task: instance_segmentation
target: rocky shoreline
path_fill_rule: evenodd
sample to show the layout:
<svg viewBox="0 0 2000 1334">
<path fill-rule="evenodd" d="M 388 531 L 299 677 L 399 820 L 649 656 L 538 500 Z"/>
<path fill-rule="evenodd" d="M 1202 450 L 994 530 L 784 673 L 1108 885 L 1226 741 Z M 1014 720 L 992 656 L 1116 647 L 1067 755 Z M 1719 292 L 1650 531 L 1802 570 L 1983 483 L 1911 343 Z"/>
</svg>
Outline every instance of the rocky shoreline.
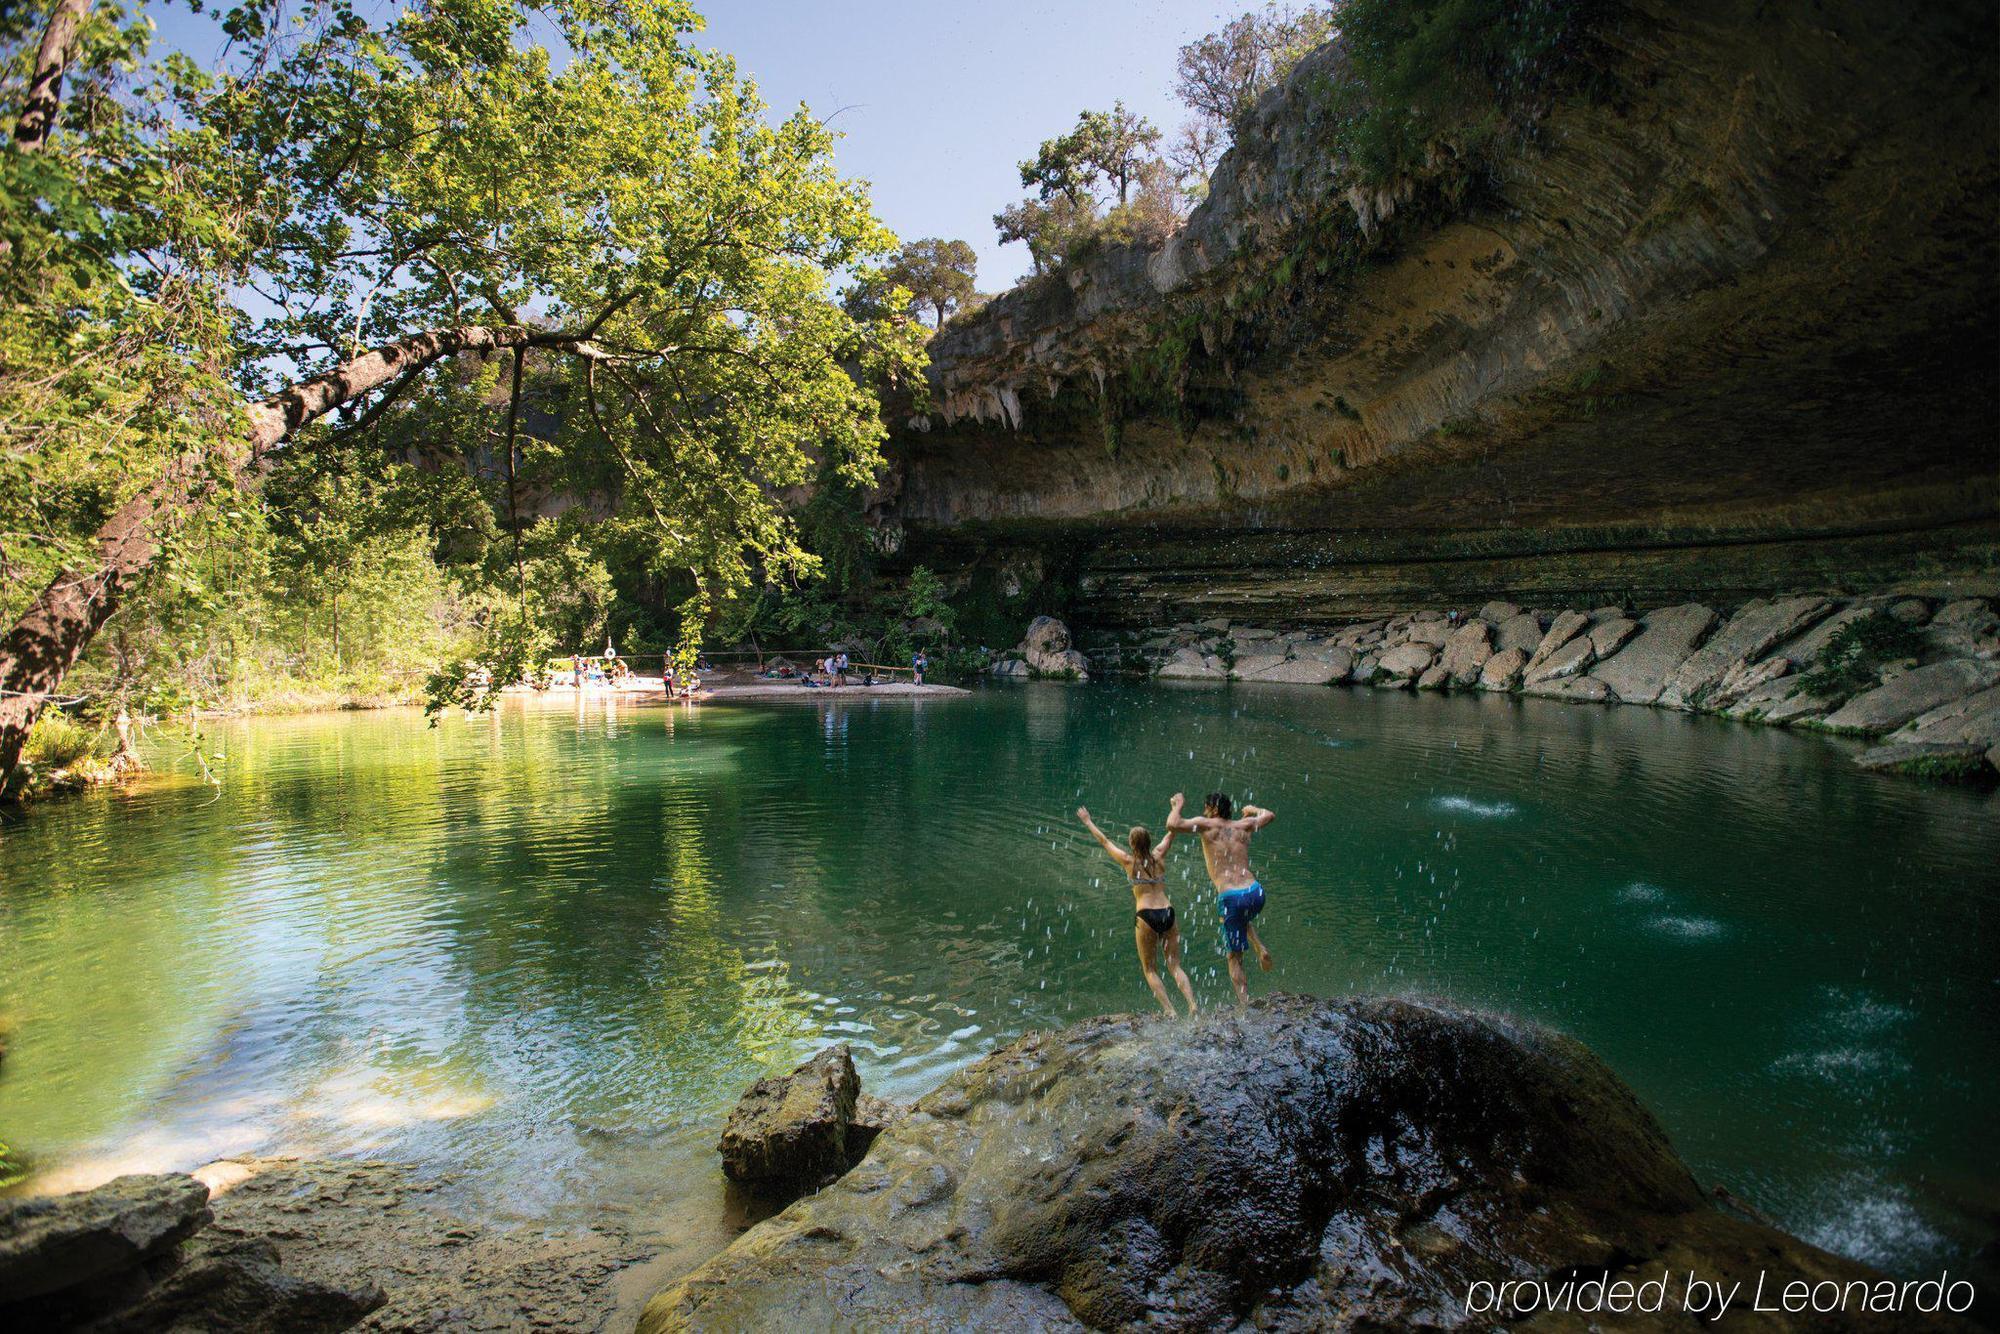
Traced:
<svg viewBox="0 0 2000 1334">
<path fill-rule="evenodd" d="M 1720 1190 L 1704 1191 L 1634 1094 L 1582 1044 L 1532 1024 L 1416 998 L 1277 996 L 1179 1021 L 1116 1014 L 1025 1037 L 957 1073 L 879 1130 L 853 1168 L 839 1168 L 857 1091 L 840 1048 L 752 1094 L 721 1147 L 741 1160 L 749 1133 L 784 1152 L 797 1187 L 811 1192 L 652 1299 L 638 1325 L 642 1334 L 705 1329 L 1308 1329 L 1597 1327 L 1588 1309 L 1467 1308 L 1480 1284 L 1552 1282 L 1624 1290 L 1671 1273 L 1680 1286 L 1652 1310 L 1627 1308 L 1617 1327 L 1682 1328 L 1708 1318 L 1685 1276 L 1746 1285 L 1762 1274 L 1784 1281 L 1896 1289 L 1884 1275 L 1790 1237 Z M 1876 1311 L 1761 1317 L 1763 1328 L 1958 1328 L 1959 1321 Z"/>
<path fill-rule="evenodd" d="M 1039 617 L 1021 646 L 993 664 L 998 677 L 1086 679 L 1092 672 L 1191 681 L 1226 681 L 1498 693 L 1590 704 L 1641 704 L 1767 725 L 1821 730 L 1875 741 L 1856 761 L 1866 768 L 1938 778 L 1991 781 L 2000 769 L 2000 617 L 1986 598 L 1793 596 L 1751 600 L 1723 614 L 1696 602 L 1660 608 L 1527 609 L 1496 599 L 1472 611 L 1426 610 L 1363 621 L 1328 631 L 1247 625 L 1220 618 L 1109 638 L 1079 653 L 1059 622 Z"/>
</svg>

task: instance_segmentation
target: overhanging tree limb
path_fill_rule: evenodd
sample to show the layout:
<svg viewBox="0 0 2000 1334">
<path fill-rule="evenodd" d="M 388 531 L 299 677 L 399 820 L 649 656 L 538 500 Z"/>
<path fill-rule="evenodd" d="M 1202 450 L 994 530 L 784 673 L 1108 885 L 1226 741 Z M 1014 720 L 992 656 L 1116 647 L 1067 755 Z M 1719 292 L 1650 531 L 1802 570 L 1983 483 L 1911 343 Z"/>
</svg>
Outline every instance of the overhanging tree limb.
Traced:
<svg viewBox="0 0 2000 1334">
<path fill-rule="evenodd" d="M 96 533 L 92 566 L 61 570 L 0 641 L 0 777 L 13 772 L 33 722 L 99 630 L 119 608 L 165 545 L 194 512 L 216 482 L 216 471 L 205 458 L 185 456 L 172 462 L 157 478 L 121 507 Z M 261 473 L 271 450 L 293 432 L 346 403 L 399 383 L 414 369 L 457 354 L 533 347 L 572 348 L 580 336 L 507 325 L 463 327 L 426 332 L 373 350 L 251 406 L 223 475 L 238 483 Z"/>
<path fill-rule="evenodd" d="M 78 35 L 90 8 L 90 0 L 58 0 L 41 40 L 28 93 L 14 132 L 16 143 L 22 150 L 38 150 L 45 145 L 60 111 L 62 81 L 74 56 Z"/>
</svg>

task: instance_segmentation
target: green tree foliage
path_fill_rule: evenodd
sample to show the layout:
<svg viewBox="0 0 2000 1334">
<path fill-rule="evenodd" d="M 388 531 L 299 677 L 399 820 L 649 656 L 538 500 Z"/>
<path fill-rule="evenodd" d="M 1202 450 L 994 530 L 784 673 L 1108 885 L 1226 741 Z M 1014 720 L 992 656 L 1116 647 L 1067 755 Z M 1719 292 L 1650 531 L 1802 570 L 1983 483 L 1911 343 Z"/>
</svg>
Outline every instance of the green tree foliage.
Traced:
<svg viewBox="0 0 2000 1334">
<path fill-rule="evenodd" d="M 1338 147 L 1360 179 L 1375 183 L 1426 173 L 1440 162 L 1474 165 L 1507 128 L 1529 125 L 1553 97 L 1581 81 L 1589 62 L 1583 58 L 1606 8 L 1601 0 L 1345 0 L 1337 18 L 1349 58 L 1349 76 L 1330 91 L 1339 116 Z"/>
<path fill-rule="evenodd" d="M 0 152 L 0 538 L 13 631 L 0 646 L 0 674 L 24 691 L 0 708 L 0 768 L 47 694 L 161 555 L 176 562 L 182 528 L 241 484 L 255 488 L 314 420 L 339 412 L 323 429 L 484 461 L 482 487 L 505 481 L 503 518 L 518 614 L 533 611 L 523 587 L 547 488 L 587 480 L 593 520 L 648 532 L 651 571 L 709 591 L 810 574 L 815 563 L 777 497 L 826 464 L 860 484 L 877 468 L 883 431 L 873 383 L 915 375 L 922 336 L 898 322 L 856 319 L 830 298 L 830 275 L 884 262 L 895 250 L 861 186 L 835 173 L 830 131 L 806 110 L 775 119 L 730 60 L 692 45 L 700 18 L 680 0 L 430 0 L 375 15 L 336 0 L 242 4 L 223 19 L 234 40 L 215 68 L 149 49 L 150 25 L 116 0 L 61 0 L 83 15 L 51 132 Z M 13 115 L 42 84 L 44 16 L 12 8 L 0 26 L 0 106 Z M 498 398 L 469 413 L 453 359 L 471 352 L 505 358 Z M 343 543 L 334 529 L 297 529 L 298 541 Z"/>
<path fill-rule="evenodd" d="M 1300 58 L 1332 36 L 1336 12 L 1329 6 L 1299 8 L 1272 3 L 1236 18 L 1218 30 L 1180 48 L 1177 56 L 1175 94 L 1194 112 L 1195 124 L 1232 136 L 1262 95 L 1278 85 Z"/>
<path fill-rule="evenodd" d="M 1845 623 L 1828 638 L 1816 668 L 1800 677 L 1800 685 L 1807 693 L 1824 698 L 1840 698 L 1875 685 L 1884 665 L 1901 660 L 1919 658 L 1927 645 L 1921 631 L 1883 612 Z"/>
<path fill-rule="evenodd" d="M 1042 143 L 1034 158 L 1019 163 L 1021 185 L 1035 191 L 1035 197 L 1001 211 L 993 218 L 1002 242 L 1026 242 L 1037 272 L 1046 272 L 1092 243 L 1109 240 L 1160 239 L 1179 222 L 1179 206 L 1157 154 L 1160 132 L 1148 120 L 1131 112 L 1119 100 L 1110 111 L 1083 111 L 1070 131 Z"/>
<path fill-rule="evenodd" d="M 919 565 L 912 570 L 903 599 L 902 614 L 908 620 L 928 620 L 934 622 L 943 638 L 949 638 L 956 621 L 956 611 L 949 599 L 949 591 L 943 579 L 927 567 Z"/>
<path fill-rule="evenodd" d="M 905 243 L 896 259 L 889 265 L 884 276 L 888 282 L 911 293 L 915 308 L 927 307 L 934 313 L 936 326 L 941 327 L 950 313 L 975 295 L 976 253 L 966 241 L 928 238 Z"/>
<path fill-rule="evenodd" d="M 1028 246 L 1034 273 L 1045 273 L 1053 270 L 1085 240 L 1093 235 L 1096 213 L 1094 204 L 1073 202 L 1066 196 L 1059 195 L 1047 201 L 1031 199 L 1009 206 L 993 216 L 1001 243 L 1020 241 Z"/>
<path fill-rule="evenodd" d="M 1295 7 L 1273 2 L 1244 14 L 1214 32 L 1182 47 L 1177 55 L 1175 93 L 1193 114 L 1175 135 L 1168 155 L 1183 190 L 1193 200 L 1204 196 L 1214 165 L 1260 98 L 1279 84 L 1304 55 L 1334 35 L 1335 6 Z"/>
</svg>

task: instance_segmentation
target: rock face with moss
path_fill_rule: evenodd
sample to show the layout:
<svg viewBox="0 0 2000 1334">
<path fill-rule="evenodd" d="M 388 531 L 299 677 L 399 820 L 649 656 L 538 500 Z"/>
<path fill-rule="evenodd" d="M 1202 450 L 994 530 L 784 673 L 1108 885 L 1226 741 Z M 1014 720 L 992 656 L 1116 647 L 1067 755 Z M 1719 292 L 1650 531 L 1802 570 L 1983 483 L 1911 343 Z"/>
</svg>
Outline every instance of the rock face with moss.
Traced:
<svg viewBox="0 0 2000 1334">
<path fill-rule="evenodd" d="M 1337 45 L 1314 54 L 1256 110 L 1185 229 L 1160 249 L 1105 248 L 953 322 L 934 340 L 931 402 L 906 415 L 879 518 L 930 568 L 1063 587 L 1078 625 L 1154 625 L 1214 615 L 1323 624 L 1494 595 L 1542 606 L 1729 604 L 1782 591 L 2000 591 L 2000 493 L 1992 463 L 2000 267 L 2000 106 L 1990 74 L 1990 9 L 1971 0 L 1907 7 L 1843 0 L 1807 7 L 1732 0 L 1588 4 L 1590 39 L 1561 48 L 1569 71 L 1473 156 L 1446 129 L 1431 165 L 1390 181 L 1355 170 L 1337 92 L 1348 66 Z"/>
<path fill-rule="evenodd" d="M 952 1077 L 880 1137 L 864 1162 L 833 1185 L 763 1224 L 649 1304 L 640 1329 L 1067 1328 L 1399 1328 L 1477 1324 L 1462 1307 L 1468 1282 L 1568 1274 L 1655 1278 L 1664 1264 L 1738 1280 L 1765 1269 L 1809 1279 L 1865 1277 L 1866 1269 L 1713 1209 L 1650 1115 L 1600 1061 L 1574 1041 L 1501 1018 L 1407 1000 L 1278 998 L 1181 1022 L 1115 1016 L 1024 1039 Z"/>
</svg>

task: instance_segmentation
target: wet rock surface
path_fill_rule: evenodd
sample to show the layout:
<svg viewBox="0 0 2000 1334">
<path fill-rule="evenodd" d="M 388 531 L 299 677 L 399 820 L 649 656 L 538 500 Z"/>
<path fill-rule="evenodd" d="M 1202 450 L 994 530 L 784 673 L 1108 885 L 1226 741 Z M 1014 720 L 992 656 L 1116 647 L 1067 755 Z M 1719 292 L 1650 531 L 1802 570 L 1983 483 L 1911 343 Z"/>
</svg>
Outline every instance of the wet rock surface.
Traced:
<svg viewBox="0 0 2000 1334">
<path fill-rule="evenodd" d="M 1712 1208 L 1649 1114 L 1601 1062 L 1573 1040 L 1509 1020 L 1410 1000 L 1279 997 L 1177 1023 L 1118 1015 L 1023 1039 L 954 1076 L 921 1100 L 846 1177 L 757 1227 L 647 1305 L 641 1331 L 735 1328 L 1371 1328 L 1468 1325 L 1461 1298 L 1470 1280 L 1557 1274 L 1656 1275 L 1663 1263 L 1742 1278 L 1768 1268 L 1810 1279 L 1864 1277 L 1866 1269 Z"/>
<path fill-rule="evenodd" d="M 412 1334 L 420 1331 L 629 1330 L 648 1290 L 711 1254 L 729 1232 L 687 1255 L 679 1237 L 646 1231 L 609 1207 L 587 1228 L 520 1227 L 495 1221 L 490 1210 L 453 1198 L 450 1183 L 386 1162 L 241 1159 L 201 1169 L 225 1182 L 212 1202 L 217 1221 L 203 1237 L 222 1242 L 267 1242 L 276 1247 L 286 1272 L 335 1289 L 380 1288 L 384 1299 L 355 1329 Z M 636 1281 L 647 1291 L 627 1292 Z"/>
<path fill-rule="evenodd" d="M 744 1094 L 730 1116 L 718 1146 L 727 1177 L 788 1197 L 813 1190 L 845 1172 L 861 1151 L 850 1145 L 850 1128 L 855 1120 L 860 1083 L 848 1046 L 841 1044 L 826 1048 L 789 1074 L 761 1079 Z"/>
<path fill-rule="evenodd" d="M 64 1195 L 14 1198 L 0 1203 L 0 1307 L 77 1286 L 107 1280 L 166 1253 L 210 1222 L 207 1187 L 190 1177 L 175 1175 L 122 1176 L 96 1189 Z"/>
<path fill-rule="evenodd" d="M 237 1331 L 288 1330 L 307 1334 L 348 1329 L 384 1302 L 382 1289 L 364 1278 L 333 1283 L 287 1271 L 271 1237 L 213 1225 L 209 1186 L 189 1175 L 163 1174 L 120 1177 L 97 1188 L 65 1195 L 17 1198 L 0 1206 L 0 1325 L 21 1329 L 78 1329 L 109 1333 L 170 1330 Z"/>
</svg>

